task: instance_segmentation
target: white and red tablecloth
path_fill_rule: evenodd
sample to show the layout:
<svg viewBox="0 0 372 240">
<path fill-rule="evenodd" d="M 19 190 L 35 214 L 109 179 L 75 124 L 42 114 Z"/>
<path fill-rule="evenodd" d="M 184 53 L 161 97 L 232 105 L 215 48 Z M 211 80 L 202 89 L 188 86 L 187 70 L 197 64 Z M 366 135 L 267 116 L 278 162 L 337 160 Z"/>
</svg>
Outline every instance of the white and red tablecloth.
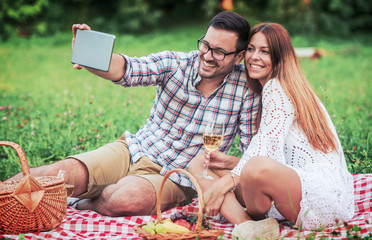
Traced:
<svg viewBox="0 0 372 240">
<path fill-rule="evenodd" d="M 156 216 L 109 217 L 100 215 L 92 211 L 81 211 L 68 206 L 67 212 L 67 216 L 60 226 L 52 231 L 46 232 L 29 233 L 22 236 L 26 239 L 92 239 L 142 239 L 133 231 L 136 225 L 145 223 L 155 220 Z M 355 201 L 355 214 L 352 220 L 347 223 L 340 223 L 340 226 L 314 231 L 300 231 L 281 224 L 281 232 L 280 239 L 302 239 L 308 237 L 314 239 L 326 238 L 339 239 L 347 239 L 347 236 L 357 235 L 361 238 L 354 238 L 358 239 L 369 236 L 372 232 L 372 174 L 354 174 Z M 197 197 L 193 202 L 187 206 L 174 208 L 164 212 L 162 215 L 167 218 L 172 214 L 181 210 L 185 209 L 190 212 L 198 212 Z M 233 225 L 229 223 L 222 223 L 211 220 L 213 228 L 219 228 L 225 231 L 224 239 L 231 239 L 231 233 L 233 229 Z M 13 235 L 0 235 L 0 239 L 4 238 L 13 239 L 17 239 L 21 236 Z"/>
</svg>

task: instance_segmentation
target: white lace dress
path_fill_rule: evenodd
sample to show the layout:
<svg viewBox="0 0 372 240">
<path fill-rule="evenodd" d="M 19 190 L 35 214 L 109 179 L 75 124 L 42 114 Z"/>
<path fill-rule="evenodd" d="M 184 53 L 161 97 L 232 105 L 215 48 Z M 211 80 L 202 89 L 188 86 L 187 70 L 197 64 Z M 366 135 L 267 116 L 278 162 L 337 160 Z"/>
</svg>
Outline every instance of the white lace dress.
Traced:
<svg viewBox="0 0 372 240">
<path fill-rule="evenodd" d="M 354 213 L 354 192 L 352 175 L 348 172 L 342 148 L 338 138 L 337 137 L 338 152 L 334 152 L 326 154 L 320 151 L 313 149 L 304 133 L 295 120 L 294 108 L 277 79 L 272 79 L 265 84 L 262 94 L 262 115 L 260 127 L 238 164 L 232 171 L 235 174 L 240 175 L 242 169 L 248 160 L 254 156 L 264 156 L 269 157 L 295 170 L 301 179 L 302 191 L 301 209 L 296 224 L 304 229 L 314 229 L 323 226 L 333 225 L 338 220 L 340 224 L 351 219 Z M 274 205 L 266 215 L 279 219 L 284 219 L 277 210 Z M 328 123 L 331 127 L 333 133 L 337 136 L 334 126 L 324 106 L 322 106 L 327 115 Z"/>
</svg>

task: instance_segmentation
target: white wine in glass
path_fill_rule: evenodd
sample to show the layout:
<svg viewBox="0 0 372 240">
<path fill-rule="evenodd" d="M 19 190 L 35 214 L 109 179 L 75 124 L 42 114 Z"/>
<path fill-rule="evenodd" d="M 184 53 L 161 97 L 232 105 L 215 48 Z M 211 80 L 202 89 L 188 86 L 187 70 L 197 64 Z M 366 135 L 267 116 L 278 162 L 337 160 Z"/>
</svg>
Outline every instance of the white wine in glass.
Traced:
<svg viewBox="0 0 372 240">
<path fill-rule="evenodd" d="M 206 149 L 211 152 L 218 149 L 222 144 L 224 137 L 224 126 L 216 126 L 215 122 L 213 121 L 209 123 L 208 123 L 203 134 L 203 144 Z M 197 175 L 198 176 L 203 178 L 212 180 L 214 178 L 208 174 L 208 164 L 205 169 L 202 173 Z"/>
<path fill-rule="evenodd" d="M 206 149 L 207 148 L 211 152 L 218 149 L 221 145 L 223 141 L 224 137 L 223 135 L 218 135 L 208 134 L 204 133 L 203 136 L 203 143 Z"/>
</svg>

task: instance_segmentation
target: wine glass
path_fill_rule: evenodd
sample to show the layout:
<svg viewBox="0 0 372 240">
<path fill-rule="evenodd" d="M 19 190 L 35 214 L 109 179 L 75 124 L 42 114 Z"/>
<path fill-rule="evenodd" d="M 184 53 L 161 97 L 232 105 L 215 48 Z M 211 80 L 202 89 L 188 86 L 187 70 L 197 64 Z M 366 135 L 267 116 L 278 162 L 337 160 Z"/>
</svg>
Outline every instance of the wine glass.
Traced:
<svg viewBox="0 0 372 240">
<path fill-rule="evenodd" d="M 210 152 L 211 152 L 218 149 L 221 145 L 223 141 L 224 137 L 224 125 L 216 125 L 216 121 L 210 121 L 212 122 L 208 122 L 203 134 L 203 143 L 205 148 Z M 205 169 L 201 174 L 197 174 L 197 176 L 207 179 L 211 180 L 214 179 L 213 177 L 208 174 L 208 166 L 207 164 Z"/>
<path fill-rule="evenodd" d="M 75 171 L 72 171 L 71 174 L 71 179 L 69 179 L 67 178 L 69 183 L 66 182 L 66 174 L 65 170 L 61 169 L 60 169 L 57 176 L 63 178 L 65 181 L 65 186 L 67 193 L 67 198 L 71 197 L 74 191 L 75 186 L 74 185 L 75 176 L 74 175 Z"/>
</svg>

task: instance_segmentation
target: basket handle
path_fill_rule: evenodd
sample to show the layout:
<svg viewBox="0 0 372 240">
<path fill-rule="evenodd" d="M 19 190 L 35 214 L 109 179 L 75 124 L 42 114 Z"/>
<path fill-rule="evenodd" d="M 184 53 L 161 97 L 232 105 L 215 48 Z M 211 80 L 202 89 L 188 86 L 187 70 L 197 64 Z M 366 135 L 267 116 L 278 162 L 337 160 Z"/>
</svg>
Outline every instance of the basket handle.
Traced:
<svg viewBox="0 0 372 240">
<path fill-rule="evenodd" d="M 198 217 L 195 229 L 196 233 L 197 232 L 201 230 L 202 221 L 203 213 L 203 202 L 204 204 L 203 198 L 202 191 L 199 185 L 194 177 L 187 171 L 183 169 L 173 169 L 168 172 L 164 177 L 157 195 L 157 218 L 158 220 L 162 220 L 161 211 L 161 197 L 164 184 L 167 179 L 171 174 L 176 172 L 180 172 L 184 174 L 189 178 L 196 188 L 198 196 L 199 201 L 199 208 Z"/>
<path fill-rule="evenodd" d="M 26 174 L 30 174 L 30 171 L 27 159 L 25 154 L 21 147 L 17 144 L 13 142 L 7 141 L 0 141 L 0 145 L 6 146 L 10 146 L 11 147 L 15 150 L 19 157 L 22 169 L 22 173 L 24 177 Z"/>
<path fill-rule="evenodd" d="M 45 191 L 42 185 L 34 178 L 30 175 L 30 171 L 26 156 L 24 152 L 19 145 L 13 142 L 7 141 L 0 141 L 0 145 L 9 146 L 16 150 L 19 157 L 22 169 L 23 178 L 19 183 L 15 191 L 10 195 L 16 199 L 32 213 L 37 207 L 42 199 L 44 195 Z"/>
</svg>

